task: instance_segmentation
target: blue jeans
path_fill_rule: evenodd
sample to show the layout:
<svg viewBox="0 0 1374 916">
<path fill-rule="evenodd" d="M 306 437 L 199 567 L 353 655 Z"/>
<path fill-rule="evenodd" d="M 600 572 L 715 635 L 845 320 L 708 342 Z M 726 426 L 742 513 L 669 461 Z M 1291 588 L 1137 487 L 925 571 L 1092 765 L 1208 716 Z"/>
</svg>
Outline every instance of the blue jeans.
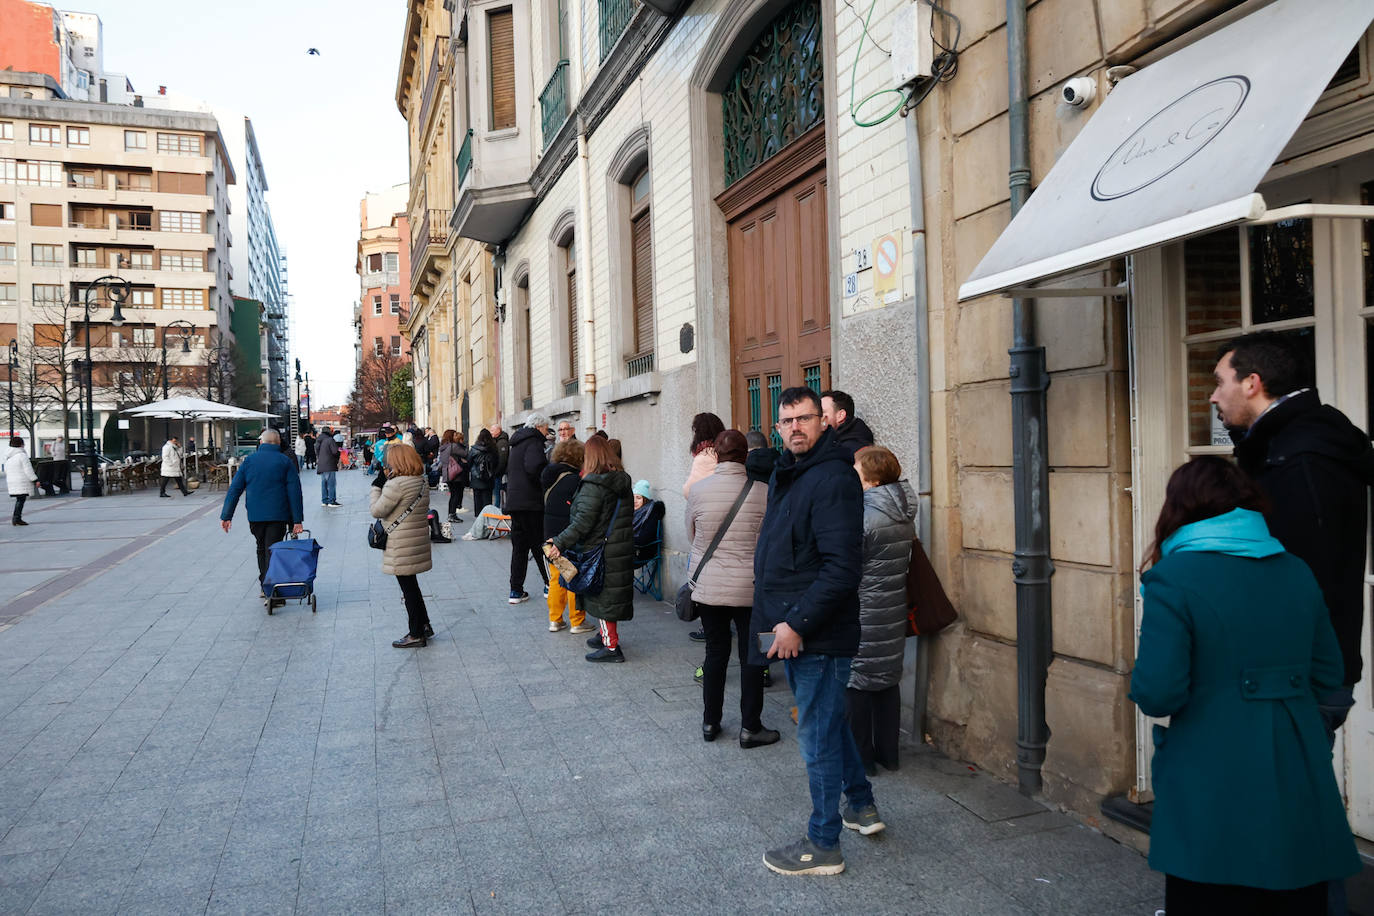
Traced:
<svg viewBox="0 0 1374 916">
<path fill-rule="evenodd" d="M 874 804 L 874 796 L 846 718 L 846 689 L 850 674 L 851 658 L 804 653 L 796 658 L 785 661 L 786 675 L 798 707 L 797 738 L 807 770 L 813 807 L 808 827 L 808 836 L 817 846 L 827 849 L 837 846 L 842 828 L 840 805 L 842 792 L 854 809 Z"/>
<path fill-rule="evenodd" d="M 323 472 L 320 474 L 321 482 L 321 498 L 323 503 L 332 503 L 337 502 L 336 483 L 336 472 Z"/>
</svg>

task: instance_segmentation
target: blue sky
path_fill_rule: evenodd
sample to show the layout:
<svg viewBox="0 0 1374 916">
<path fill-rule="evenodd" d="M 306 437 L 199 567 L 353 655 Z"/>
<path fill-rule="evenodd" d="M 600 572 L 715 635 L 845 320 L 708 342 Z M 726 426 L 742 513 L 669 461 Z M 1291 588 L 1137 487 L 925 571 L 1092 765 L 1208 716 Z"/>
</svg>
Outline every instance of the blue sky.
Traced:
<svg viewBox="0 0 1374 916">
<path fill-rule="evenodd" d="M 232 4 L 190 0 L 96 0 L 80 6 L 54 5 L 99 14 L 104 28 L 106 70 L 127 73 L 138 93 L 153 94 L 159 85 L 247 115 L 253 122 L 269 184 L 268 199 L 280 242 L 287 251 L 294 315 L 293 350 L 310 374 L 314 406 L 342 402 L 352 384 L 354 355 L 351 305 L 359 296 L 354 264 L 361 194 L 407 180 L 406 125 L 394 102 L 406 5 L 405 0 L 237 0 Z M 321 50 L 319 57 L 306 54 L 312 46 Z"/>
</svg>

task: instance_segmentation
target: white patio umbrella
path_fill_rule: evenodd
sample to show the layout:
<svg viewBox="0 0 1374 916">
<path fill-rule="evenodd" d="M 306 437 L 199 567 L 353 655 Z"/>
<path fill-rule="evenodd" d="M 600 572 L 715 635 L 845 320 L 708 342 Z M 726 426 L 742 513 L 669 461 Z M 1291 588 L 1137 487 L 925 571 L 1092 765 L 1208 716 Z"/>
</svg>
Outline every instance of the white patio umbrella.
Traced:
<svg viewBox="0 0 1374 916">
<path fill-rule="evenodd" d="M 185 432 L 185 421 L 190 420 L 231 420 L 272 418 L 276 415 L 190 396 L 176 396 L 123 410 L 121 413 L 131 416 L 150 418 L 180 418 L 183 422 L 183 439 Z"/>
</svg>

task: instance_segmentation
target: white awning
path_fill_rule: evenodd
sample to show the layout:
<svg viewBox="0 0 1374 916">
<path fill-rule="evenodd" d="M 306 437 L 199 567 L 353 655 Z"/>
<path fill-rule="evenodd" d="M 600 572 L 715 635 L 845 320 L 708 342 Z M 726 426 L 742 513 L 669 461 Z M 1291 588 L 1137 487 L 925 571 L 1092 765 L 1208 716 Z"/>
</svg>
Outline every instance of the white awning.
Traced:
<svg viewBox="0 0 1374 916">
<path fill-rule="evenodd" d="M 1229 225 L 1264 219 L 1267 206 L 1256 188 L 1374 16 L 1371 0 L 1278 0 L 1120 81 L 958 291 L 960 300 L 1020 287 L 1118 257 Z"/>
</svg>

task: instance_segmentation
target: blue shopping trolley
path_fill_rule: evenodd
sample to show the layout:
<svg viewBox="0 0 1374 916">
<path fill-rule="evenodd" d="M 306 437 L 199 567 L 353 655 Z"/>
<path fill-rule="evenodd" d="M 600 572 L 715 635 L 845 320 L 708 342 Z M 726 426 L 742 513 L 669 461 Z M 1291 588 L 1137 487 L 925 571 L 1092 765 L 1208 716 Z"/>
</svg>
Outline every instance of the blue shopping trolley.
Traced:
<svg viewBox="0 0 1374 916">
<path fill-rule="evenodd" d="M 314 592 L 314 582 L 317 574 L 318 558 L 322 545 L 311 537 L 309 529 L 298 535 L 288 534 L 287 539 L 270 545 L 268 568 L 262 582 L 263 595 L 267 603 L 267 611 L 270 616 L 276 607 L 284 605 L 287 599 L 294 599 L 310 605 L 312 613 L 316 613 L 316 598 Z"/>
</svg>

